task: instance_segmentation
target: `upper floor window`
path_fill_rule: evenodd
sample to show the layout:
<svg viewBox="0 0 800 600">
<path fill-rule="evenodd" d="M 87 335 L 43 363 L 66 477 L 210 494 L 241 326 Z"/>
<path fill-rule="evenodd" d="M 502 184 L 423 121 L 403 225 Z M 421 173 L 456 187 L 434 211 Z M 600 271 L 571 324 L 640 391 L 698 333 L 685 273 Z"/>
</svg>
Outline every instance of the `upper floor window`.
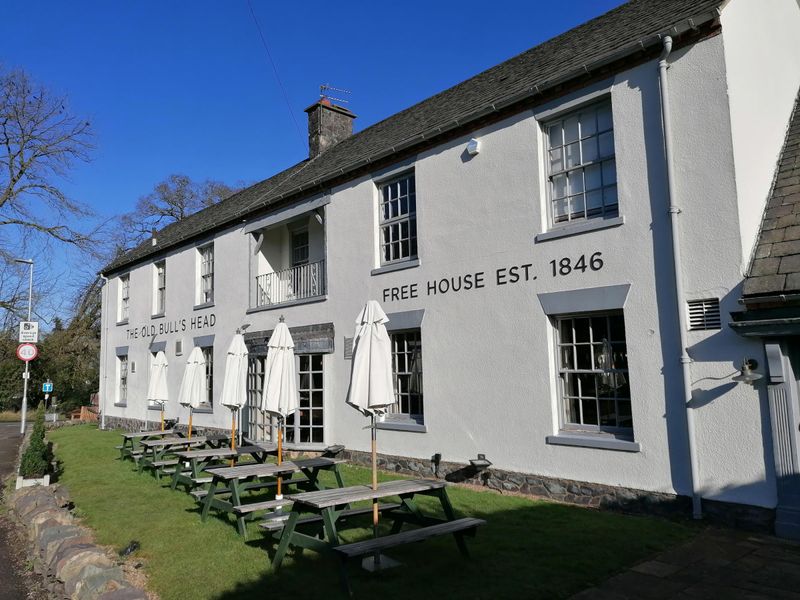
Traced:
<svg viewBox="0 0 800 600">
<path fill-rule="evenodd" d="M 198 248 L 198 255 L 199 267 L 198 271 L 199 277 L 198 284 L 198 296 L 197 300 L 199 304 L 205 304 L 214 302 L 214 243 Z"/>
<path fill-rule="evenodd" d="M 566 114 L 545 124 L 547 134 L 549 194 L 551 224 L 555 225 L 594 218 L 613 218 L 619 215 L 618 205 L 613 124 L 610 101 L 603 101 Z"/>
<path fill-rule="evenodd" d="M 417 258 L 417 232 L 416 211 L 415 178 L 414 174 L 407 174 L 398 178 L 380 185 L 380 205 L 379 209 L 380 225 L 380 246 L 381 264 L 385 265 L 405 260 Z"/>
<path fill-rule="evenodd" d="M 118 322 L 124 322 L 129 320 L 129 307 L 130 285 L 130 274 L 120 276 L 119 281 L 119 295 L 118 318 Z"/>
<path fill-rule="evenodd" d="M 163 315 L 165 312 L 166 290 L 166 265 L 165 261 L 161 261 L 154 264 L 154 294 L 153 315 Z"/>
<path fill-rule="evenodd" d="M 309 234 L 308 229 L 300 229 L 291 233 L 291 266 L 294 267 L 308 264 L 309 260 Z"/>
<path fill-rule="evenodd" d="M 558 365 L 564 429 L 591 431 L 603 431 L 631 435 L 633 430 L 627 349 L 624 320 L 621 311 L 606 313 L 594 313 L 566 316 L 557 318 Z"/>
</svg>

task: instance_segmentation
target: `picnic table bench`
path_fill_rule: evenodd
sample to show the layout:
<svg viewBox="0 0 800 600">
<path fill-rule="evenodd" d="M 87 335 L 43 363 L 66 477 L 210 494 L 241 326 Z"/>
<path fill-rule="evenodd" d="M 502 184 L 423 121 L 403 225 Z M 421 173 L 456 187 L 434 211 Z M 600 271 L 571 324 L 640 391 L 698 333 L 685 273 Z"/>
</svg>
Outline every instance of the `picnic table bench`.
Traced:
<svg viewBox="0 0 800 600">
<path fill-rule="evenodd" d="M 172 435 L 176 433 L 174 429 L 167 429 L 163 430 L 142 431 L 134 432 L 125 432 L 121 433 L 123 440 L 121 444 L 114 447 L 120 451 L 120 459 L 133 458 L 133 454 L 141 453 L 141 447 L 140 442 L 144 440 L 161 438 L 167 436 Z"/>
<path fill-rule="evenodd" d="M 275 569 L 279 568 L 290 545 L 320 552 L 332 552 L 339 557 L 341 581 L 345 591 L 350 591 L 345 564 L 349 558 L 373 554 L 387 548 L 440 536 L 452 534 L 461 553 L 468 557 L 464 536 L 473 534 L 478 527 L 486 522 L 480 519 L 468 518 L 458 519 L 447 496 L 446 483 L 442 481 L 420 480 L 398 480 L 381 483 L 376 491 L 367 485 L 363 485 L 334 489 L 288 494 L 286 498 L 292 502 L 292 508 L 281 524 L 280 533 L 276 531 L 279 541 L 272 564 Z M 373 508 L 351 509 L 350 504 L 367 500 L 378 500 L 389 497 L 400 497 L 400 504 L 378 506 L 393 522 L 389 535 L 348 544 L 341 544 L 337 526 L 346 518 L 355 514 L 370 514 Z M 446 519 L 425 515 L 414 501 L 417 495 L 436 497 L 440 502 Z M 404 523 L 418 524 L 419 528 L 400 532 Z M 305 525 L 314 525 L 313 534 L 298 530 Z M 301 515 L 312 512 L 311 517 Z M 272 528 L 265 524 L 265 529 Z"/>
<path fill-rule="evenodd" d="M 163 467 L 177 464 L 177 459 L 173 458 L 172 456 L 176 450 L 182 450 L 197 446 L 201 446 L 207 442 L 206 438 L 202 436 L 196 436 L 190 439 L 173 437 L 166 438 L 143 440 L 141 443 L 143 450 L 142 454 L 138 457 L 137 464 L 138 470 L 141 474 L 146 468 L 152 468 L 155 476 L 160 477 Z"/>
<path fill-rule="evenodd" d="M 276 452 L 277 446 L 272 443 L 261 443 L 261 444 L 238 447 L 234 450 L 227 448 L 208 448 L 196 450 L 185 450 L 174 453 L 178 461 L 175 468 L 171 473 L 172 477 L 171 489 L 176 489 L 178 485 L 183 485 L 190 492 L 199 485 L 211 483 L 212 479 L 210 475 L 202 475 L 205 470 L 215 467 L 224 467 L 223 461 L 228 460 L 238 461 L 242 456 L 252 456 L 257 463 L 264 463 L 269 455 Z"/>
<path fill-rule="evenodd" d="M 216 468 L 210 471 L 212 479 L 208 490 L 192 492 L 202 504 L 201 519 L 205 521 L 211 508 L 234 514 L 236 518 L 238 531 L 242 537 L 247 538 L 246 520 L 254 518 L 254 513 L 278 508 L 292 504 L 286 500 L 277 500 L 273 498 L 255 503 L 247 503 L 244 498 L 244 493 L 258 489 L 274 488 L 278 477 L 289 477 L 282 483 L 287 486 L 299 486 L 307 490 L 320 490 L 325 489 L 319 478 L 319 473 L 324 470 L 332 470 L 338 486 L 344 486 L 337 465 L 346 462 L 342 459 L 318 457 L 284 462 L 280 465 L 274 463 L 248 464 L 231 467 Z"/>
</svg>

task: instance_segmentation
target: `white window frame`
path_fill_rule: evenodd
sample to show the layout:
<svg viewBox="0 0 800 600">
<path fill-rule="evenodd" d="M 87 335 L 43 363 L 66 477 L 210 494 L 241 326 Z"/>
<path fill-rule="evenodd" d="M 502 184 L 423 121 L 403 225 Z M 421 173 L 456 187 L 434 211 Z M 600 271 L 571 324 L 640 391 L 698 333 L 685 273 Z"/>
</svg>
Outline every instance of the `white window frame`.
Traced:
<svg viewBox="0 0 800 600">
<path fill-rule="evenodd" d="M 418 234 L 416 188 L 415 172 L 411 170 L 393 176 L 376 183 L 378 191 L 378 252 L 381 266 L 393 265 L 417 260 L 419 252 L 418 247 Z M 397 185 L 397 196 L 393 199 L 385 194 Z M 392 210 L 393 202 L 397 203 L 396 211 Z M 408 246 L 407 252 L 402 249 L 405 242 Z M 388 246 L 390 257 L 385 255 Z M 391 232 L 397 232 L 396 240 Z M 403 193 L 403 182 L 405 182 L 405 193 Z M 404 224 L 407 232 L 403 234 Z M 402 208 L 405 201 L 405 212 Z M 397 249 L 397 254 L 393 253 Z"/>
<path fill-rule="evenodd" d="M 549 227 L 554 229 L 588 223 L 618 219 L 620 215 L 617 181 L 616 152 L 614 137 L 613 108 L 610 95 L 599 98 L 594 98 L 576 107 L 571 106 L 555 114 L 550 114 L 541 121 L 544 141 L 543 156 L 546 181 L 547 214 Z M 565 138 L 565 125 L 579 116 L 577 138 Z M 579 118 L 593 114 L 594 126 L 587 134 L 582 133 L 583 121 Z M 556 213 L 555 204 L 566 200 L 566 218 L 560 219 Z M 577 150 L 577 162 L 567 166 L 567 156 L 569 147 Z M 601 154 L 600 146 L 601 137 L 607 144 L 610 137 L 611 153 Z M 595 200 L 593 206 L 598 205 L 596 200 L 599 196 L 599 209 L 588 209 L 589 193 Z M 555 190 L 563 180 L 564 195 L 555 196 Z M 608 119 L 600 122 L 599 116 L 606 107 Z M 597 154 L 590 159 L 584 157 L 591 151 L 592 145 Z M 592 174 L 592 184 L 586 183 L 588 173 Z M 557 128 L 560 139 L 556 141 L 553 136 Z M 592 210 L 599 210 L 598 214 L 589 214 Z M 593 185 L 588 191 L 587 185 Z"/>
<path fill-rule="evenodd" d="M 423 354 L 422 347 L 423 343 L 421 328 L 393 330 L 389 332 L 391 344 L 393 379 L 393 384 L 396 402 L 386 416 L 385 421 L 390 422 L 407 422 L 424 427 L 424 383 Z M 404 343 L 403 352 L 399 352 L 398 343 L 399 336 L 415 335 L 419 350 L 410 355 L 408 351 L 408 339 Z M 412 403 L 418 403 L 420 412 L 411 412 Z M 404 403 L 408 404 L 408 409 L 403 411 Z M 412 386 L 418 387 L 416 391 L 411 391 Z M 401 376 L 406 383 L 401 385 Z M 403 369 L 399 369 L 401 361 Z"/>
<path fill-rule="evenodd" d="M 622 439 L 633 439 L 634 432 L 633 415 L 633 400 L 630 393 L 630 381 L 629 368 L 616 365 L 615 357 L 620 350 L 624 352 L 626 364 L 628 343 L 623 310 L 605 310 L 557 315 L 553 317 L 555 348 L 556 383 L 560 417 L 560 427 L 563 432 L 578 432 L 598 434 L 611 434 Z M 594 395 L 588 393 L 584 394 L 582 388 L 571 394 L 567 394 L 567 380 L 572 374 L 582 387 L 581 376 L 593 375 L 595 388 Z M 606 331 L 606 338 L 612 347 L 612 357 L 603 359 L 608 354 L 603 350 L 604 340 L 594 338 L 601 333 L 595 333 L 592 319 L 605 319 Z M 600 402 L 613 402 L 615 406 L 616 425 L 602 424 Z M 574 330 L 574 321 L 589 318 L 589 341 L 576 341 Z M 591 403 L 593 399 L 596 404 L 597 416 L 597 424 L 587 423 L 583 416 L 584 402 Z M 629 397 L 619 396 L 599 396 L 599 385 L 609 385 L 614 389 L 627 388 Z M 612 338 L 609 317 L 618 317 L 622 318 L 623 336 L 622 340 Z M 630 426 L 620 426 L 619 407 L 620 403 L 629 403 Z M 580 364 L 578 354 L 579 348 L 588 349 L 590 368 L 578 368 Z M 569 416 L 569 403 L 576 399 L 581 416 L 578 422 Z M 571 322 L 572 338 L 562 338 L 562 325 Z M 571 363 L 565 363 L 566 350 L 570 352 Z M 613 361 L 604 369 L 598 365 L 609 360 Z M 602 383 L 607 379 L 611 384 Z"/>
<path fill-rule="evenodd" d="M 202 305 L 210 305 L 214 303 L 215 287 L 214 277 L 215 265 L 215 252 L 214 243 L 212 242 L 197 248 L 197 283 L 195 304 L 199 306 Z"/>
<path fill-rule="evenodd" d="M 117 355 L 117 366 L 116 405 L 124 406 L 127 405 L 127 397 L 129 370 L 129 354 Z"/>
<path fill-rule="evenodd" d="M 129 319 L 130 307 L 130 274 L 126 274 L 119 277 L 118 290 L 118 323 L 127 323 Z"/>
<path fill-rule="evenodd" d="M 286 441 L 296 446 L 309 447 L 325 444 L 325 355 L 321 353 L 299 354 L 295 359 L 297 368 L 298 378 L 299 408 L 287 420 L 287 434 Z M 305 441 L 301 440 L 303 430 L 309 431 L 309 439 Z M 321 432 L 321 439 L 313 440 L 315 430 Z M 304 423 L 303 411 L 308 411 L 308 422 Z M 316 407 L 314 403 L 315 398 L 321 399 L 321 404 Z M 321 422 L 315 422 L 315 416 L 321 417 Z M 304 369 L 303 362 L 308 362 Z M 307 393 L 307 400 L 303 395 Z"/>
<path fill-rule="evenodd" d="M 201 346 L 205 361 L 205 371 L 206 401 L 201 405 L 201 410 L 213 410 L 214 404 L 213 397 L 214 362 L 214 345 L 210 346 Z"/>
<path fill-rule="evenodd" d="M 166 259 L 153 263 L 153 307 L 152 316 L 161 316 L 165 314 L 166 308 Z M 163 287 L 161 284 L 159 273 L 163 268 Z"/>
</svg>

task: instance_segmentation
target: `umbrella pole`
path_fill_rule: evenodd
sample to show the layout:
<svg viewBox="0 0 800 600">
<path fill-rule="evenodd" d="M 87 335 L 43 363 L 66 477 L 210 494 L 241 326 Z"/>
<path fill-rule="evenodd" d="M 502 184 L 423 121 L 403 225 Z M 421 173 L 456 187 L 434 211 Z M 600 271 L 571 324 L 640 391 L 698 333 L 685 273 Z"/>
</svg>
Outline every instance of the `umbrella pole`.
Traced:
<svg viewBox="0 0 800 600">
<path fill-rule="evenodd" d="M 160 417 L 161 419 L 161 430 L 163 433 L 164 429 L 164 406 L 162 402 L 161 407 Z"/>
<path fill-rule="evenodd" d="M 377 492 L 377 443 L 376 436 L 375 415 L 371 415 L 371 446 L 372 468 L 372 489 Z M 373 532 L 374 538 L 378 538 L 378 527 L 379 519 L 378 502 L 377 498 L 373 498 Z M 374 554 L 374 563 L 376 568 L 380 568 L 380 550 Z"/>
<path fill-rule="evenodd" d="M 278 425 L 277 455 L 277 464 L 280 465 L 282 464 L 282 439 L 283 435 L 282 419 L 279 418 Z M 276 499 L 282 499 L 282 477 L 278 475 L 277 482 L 277 488 Z"/>
<path fill-rule="evenodd" d="M 235 436 L 236 426 L 236 411 L 232 411 L 232 415 L 231 438 L 231 450 L 236 450 L 236 440 Z M 233 467 L 235 462 L 234 458 L 231 457 L 230 466 Z"/>
<path fill-rule="evenodd" d="M 190 406 L 190 410 L 188 428 L 188 439 L 191 439 L 192 435 L 192 423 L 193 407 Z"/>
</svg>

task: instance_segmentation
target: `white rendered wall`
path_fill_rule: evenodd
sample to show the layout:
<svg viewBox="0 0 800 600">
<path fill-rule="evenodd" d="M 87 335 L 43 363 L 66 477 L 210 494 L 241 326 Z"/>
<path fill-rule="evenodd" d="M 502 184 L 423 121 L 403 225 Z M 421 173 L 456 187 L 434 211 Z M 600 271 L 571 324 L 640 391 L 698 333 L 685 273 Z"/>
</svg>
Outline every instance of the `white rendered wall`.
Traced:
<svg viewBox="0 0 800 600">
<path fill-rule="evenodd" d="M 731 126 L 742 237 L 742 273 L 746 270 L 758 232 L 762 214 L 776 169 L 777 160 L 784 141 L 789 118 L 800 86 L 800 4 L 795 0 L 732 0 L 724 8 L 721 14 L 731 120 Z"/>
<path fill-rule="evenodd" d="M 326 301 L 248 313 L 250 242 L 240 228 L 229 229 L 215 238 L 215 307 L 193 311 L 195 248 L 174 252 L 167 257 L 167 317 L 150 319 L 151 264 L 131 270 L 131 326 L 109 326 L 107 367 L 112 374 L 114 347 L 129 345 L 131 359 L 144 366 L 150 338 L 126 339 L 128 329 L 215 313 L 216 325 L 207 330 L 156 335 L 155 341 L 167 340 L 170 392 L 175 398 L 192 336 L 215 333 L 215 396 L 220 392 L 225 352 L 236 326 L 249 323 L 249 331 L 271 330 L 283 314 L 289 327 L 334 322 L 336 352 L 325 356 L 325 441 L 358 450 L 370 449 L 365 418 L 344 404 L 351 361 L 343 359 L 343 339 L 353 335 L 355 316 L 367 299 L 378 299 L 388 313 L 425 309 L 422 333 L 426 433 L 379 431 L 380 452 L 426 458 L 439 451 L 445 461 L 465 462 L 484 452 L 497 468 L 655 491 L 690 493 L 689 476 L 670 247 L 657 69 L 654 61 L 615 76 L 612 89 L 620 211 L 626 222 L 620 227 L 535 243 L 544 219 L 542 131 L 529 111 L 420 154 L 415 164 L 420 266 L 371 276 L 375 266 L 377 192 L 373 179 L 365 176 L 331 191 L 331 203 L 325 207 L 328 294 Z M 721 36 L 674 54 L 669 74 L 673 94 L 678 185 L 682 215 L 686 291 L 690 298 L 720 296 L 724 315 L 735 306 L 742 262 Z M 544 438 L 559 431 L 552 326 L 536 294 L 621 284 L 631 284 L 625 311 L 635 439 L 642 445 L 639 453 L 547 445 Z M 722 330 L 690 335 L 693 387 L 699 391 L 698 419 L 700 471 L 705 497 L 766 506 L 774 506 L 774 484 L 763 436 L 768 429 L 758 391 L 731 383 L 728 376 L 744 355 L 760 358 L 758 347 L 730 334 L 725 323 Z M 601 252 L 605 264 L 601 270 L 553 277 L 549 261 Z M 128 408 L 109 407 L 109 414 L 143 419 L 146 369 L 129 376 Z M 484 288 L 428 295 L 428 281 L 484 272 Z M 498 286 L 497 270 L 530 263 L 531 280 Z M 212 415 L 196 415 L 197 424 L 229 427 L 230 411 L 217 405 Z M 384 300 L 384 290 L 417 284 L 418 298 Z M 468 160 L 464 151 L 468 138 L 481 138 L 481 153 Z M 184 339 L 184 356 L 175 357 L 174 341 Z M 187 417 L 172 401 L 167 414 Z M 116 299 L 114 277 L 109 298 Z"/>
</svg>

